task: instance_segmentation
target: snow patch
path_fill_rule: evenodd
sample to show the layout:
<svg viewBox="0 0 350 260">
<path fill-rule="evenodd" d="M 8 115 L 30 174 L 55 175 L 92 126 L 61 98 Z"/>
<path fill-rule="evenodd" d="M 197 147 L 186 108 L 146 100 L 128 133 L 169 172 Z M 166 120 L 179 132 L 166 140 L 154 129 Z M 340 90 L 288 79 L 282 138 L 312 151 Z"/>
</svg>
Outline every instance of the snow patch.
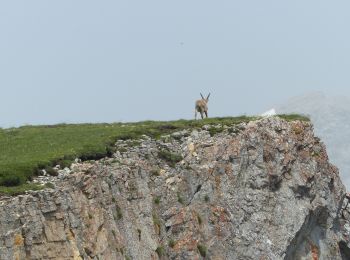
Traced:
<svg viewBox="0 0 350 260">
<path fill-rule="evenodd" d="M 277 114 L 275 109 L 274 108 L 267 111 L 260 115 L 263 117 L 269 117 L 273 116 Z"/>
</svg>

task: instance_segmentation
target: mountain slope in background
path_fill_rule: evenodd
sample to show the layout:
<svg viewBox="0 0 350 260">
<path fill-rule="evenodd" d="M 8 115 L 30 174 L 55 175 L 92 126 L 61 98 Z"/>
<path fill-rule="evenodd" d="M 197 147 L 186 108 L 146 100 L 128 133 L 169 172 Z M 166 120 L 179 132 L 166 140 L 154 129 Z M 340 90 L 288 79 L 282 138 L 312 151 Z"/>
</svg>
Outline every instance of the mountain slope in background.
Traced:
<svg viewBox="0 0 350 260">
<path fill-rule="evenodd" d="M 315 134 L 321 138 L 326 145 L 328 154 L 331 162 L 339 168 L 341 177 L 348 191 L 350 188 L 350 164 L 349 160 L 350 150 L 350 99 L 345 97 L 329 97 L 321 92 L 315 92 L 290 99 L 285 104 L 281 105 L 276 108 L 277 113 L 298 113 L 310 116 L 312 120 L 315 130 Z"/>
</svg>

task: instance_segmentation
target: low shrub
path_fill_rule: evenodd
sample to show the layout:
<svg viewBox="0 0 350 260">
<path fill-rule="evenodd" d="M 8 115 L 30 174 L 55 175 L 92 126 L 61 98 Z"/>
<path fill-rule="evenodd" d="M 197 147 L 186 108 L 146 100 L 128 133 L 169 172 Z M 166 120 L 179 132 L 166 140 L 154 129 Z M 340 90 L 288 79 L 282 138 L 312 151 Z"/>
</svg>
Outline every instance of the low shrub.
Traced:
<svg viewBox="0 0 350 260">
<path fill-rule="evenodd" d="M 173 248 L 176 244 L 176 243 L 172 238 L 171 241 L 170 239 L 168 243 L 169 247 Z"/>
<path fill-rule="evenodd" d="M 158 195 L 155 199 L 154 197 L 154 203 L 158 205 L 160 204 L 160 200 L 161 201 L 159 196 Z"/>
<path fill-rule="evenodd" d="M 199 251 L 202 257 L 206 257 L 207 251 L 207 250 L 206 246 L 199 244 L 198 243 L 197 248 Z"/>
<path fill-rule="evenodd" d="M 164 255 L 165 255 L 165 250 L 163 246 L 158 246 L 156 250 L 156 252 L 160 258 L 161 257 Z"/>
<path fill-rule="evenodd" d="M 171 151 L 166 150 L 162 150 L 158 152 L 159 159 L 160 158 L 164 160 L 168 163 L 169 166 L 174 167 L 176 166 L 174 165 L 184 159 L 183 158 L 180 154 L 169 152 Z"/>
<path fill-rule="evenodd" d="M 20 177 L 11 175 L 7 176 L 5 176 L 0 179 L 0 186 L 11 187 L 17 186 L 21 184 L 21 180 Z"/>
</svg>

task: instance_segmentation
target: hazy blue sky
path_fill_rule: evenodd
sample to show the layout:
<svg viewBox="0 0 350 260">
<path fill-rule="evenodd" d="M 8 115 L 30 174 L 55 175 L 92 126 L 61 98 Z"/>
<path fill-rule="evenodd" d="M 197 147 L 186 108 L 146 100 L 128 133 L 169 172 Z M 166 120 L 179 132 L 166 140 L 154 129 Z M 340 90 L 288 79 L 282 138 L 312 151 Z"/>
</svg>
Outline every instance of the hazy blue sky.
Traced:
<svg viewBox="0 0 350 260">
<path fill-rule="evenodd" d="M 205 94 L 210 91 L 212 96 L 208 115 L 217 116 L 259 113 L 293 96 L 313 90 L 321 90 L 329 94 L 349 95 L 350 72 L 349 1 L 295 0 L 291 1 L 269 0 L 246 1 L 164 0 L 90 1 L 66 0 L 46 1 L 29 0 L 17 1 L 0 2 L 0 86 L 1 90 L 0 115 L 0 126 L 6 127 L 25 124 L 47 124 L 63 122 L 95 122 L 130 121 L 150 119 L 162 120 L 166 119 L 193 118 L 194 102 L 201 90 Z"/>
</svg>

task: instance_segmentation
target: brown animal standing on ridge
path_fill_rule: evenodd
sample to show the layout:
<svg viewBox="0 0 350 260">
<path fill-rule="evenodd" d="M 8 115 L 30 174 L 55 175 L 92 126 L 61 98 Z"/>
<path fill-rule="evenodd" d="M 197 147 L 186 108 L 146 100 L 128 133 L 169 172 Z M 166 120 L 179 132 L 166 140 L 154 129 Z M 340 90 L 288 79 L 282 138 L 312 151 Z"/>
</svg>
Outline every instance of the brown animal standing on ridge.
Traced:
<svg viewBox="0 0 350 260">
<path fill-rule="evenodd" d="M 210 92 L 209 95 L 205 99 L 201 93 L 200 94 L 202 98 L 201 100 L 197 100 L 195 104 L 195 119 L 197 119 L 197 113 L 198 111 L 201 115 L 202 120 L 204 118 L 203 113 L 207 116 L 205 117 L 208 118 L 208 108 L 207 104 L 209 100 Z"/>
</svg>

